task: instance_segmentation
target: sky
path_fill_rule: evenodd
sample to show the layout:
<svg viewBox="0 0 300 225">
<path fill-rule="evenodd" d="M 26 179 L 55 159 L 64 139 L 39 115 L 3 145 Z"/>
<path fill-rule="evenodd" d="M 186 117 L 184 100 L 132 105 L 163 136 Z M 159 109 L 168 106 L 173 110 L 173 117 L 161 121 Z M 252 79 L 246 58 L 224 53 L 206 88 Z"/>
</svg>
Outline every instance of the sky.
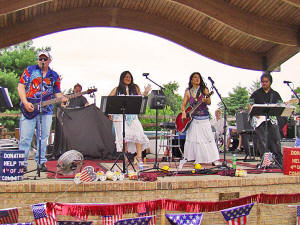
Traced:
<svg viewBox="0 0 300 225">
<path fill-rule="evenodd" d="M 207 86 L 211 89 L 211 82 L 206 78 L 210 77 L 215 81 L 215 85 L 222 97 L 228 97 L 229 92 L 232 92 L 234 87 L 238 85 L 245 87 L 250 87 L 253 82 L 260 78 L 262 72 L 243 69 L 226 65 L 205 57 L 182 46 L 163 38 L 147 33 L 125 29 L 113 28 L 104 28 L 82 28 L 59 32 L 33 39 L 33 45 L 36 47 L 51 47 L 52 62 L 49 66 L 62 76 L 62 90 L 67 90 L 73 88 L 74 84 L 79 83 L 83 86 L 83 91 L 93 86 L 97 88 L 96 101 L 96 105 L 100 106 L 101 96 L 108 96 L 112 89 L 118 85 L 120 75 L 123 71 L 128 70 L 132 73 L 135 83 L 139 85 L 142 91 L 147 84 L 151 84 L 152 90 L 160 89 L 144 77 L 142 73 L 149 73 L 148 78 L 161 85 L 174 81 L 178 82 L 180 87 L 178 92 L 182 97 L 187 86 L 190 74 L 194 72 L 200 72 Z M 281 65 L 281 72 L 272 72 L 273 82 L 272 89 L 278 91 L 284 101 L 290 100 L 292 93 L 289 87 L 282 82 L 285 80 L 292 81 L 295 88 L 300 86 L 300 55 L 299 53 Z M 215 93 L 212 97 L 212 104 L 209 109 L 212 114 L 220 101 L 219 97 Z M 90 103 L 95 101 L 87 96 Z"/>
</svg>

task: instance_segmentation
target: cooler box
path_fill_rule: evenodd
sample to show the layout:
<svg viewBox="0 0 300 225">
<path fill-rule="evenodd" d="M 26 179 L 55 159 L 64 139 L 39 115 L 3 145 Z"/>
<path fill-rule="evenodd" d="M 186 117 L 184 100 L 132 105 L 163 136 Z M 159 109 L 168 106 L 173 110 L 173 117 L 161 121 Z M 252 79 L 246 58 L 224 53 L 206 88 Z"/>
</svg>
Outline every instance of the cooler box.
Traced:
<svg viewBox="0 0 300 225">
<path fill-rule="evenodd" d="M 24 172 L 23 173 L 24 165 L 24 160 L 25 154 L 23 150 L 0 150 L 0 181 L 19 181 L 23 180 L 23 176 Z"/>
<path fill-rule="evenodd" d="M 284 174 L 287 175 L 300 175 L 300 148 L 298 147 L 284 147 L 283 150 L 283 162 Z"/>
</svg>

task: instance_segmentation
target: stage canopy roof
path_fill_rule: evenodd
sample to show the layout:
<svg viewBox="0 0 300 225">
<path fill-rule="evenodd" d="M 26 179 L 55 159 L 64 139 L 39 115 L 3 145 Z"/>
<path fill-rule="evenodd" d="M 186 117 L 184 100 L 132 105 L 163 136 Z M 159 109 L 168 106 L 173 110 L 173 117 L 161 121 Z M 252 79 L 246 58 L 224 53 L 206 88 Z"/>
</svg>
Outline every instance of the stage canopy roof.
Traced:
<svg viewBox="0 0 300 225">
<path fill-rule="evenodd" d="M 255 70 L 272 70 L 297 53 L 300 48 L 300 0 L 0 0 L 0 48 L 2 48 L 54 32 L 83 27 L 108 27 L 125 28 L 142 31 L 162 37 L 186 47 L 200 54 L 228 65 Z"/>
</svg>

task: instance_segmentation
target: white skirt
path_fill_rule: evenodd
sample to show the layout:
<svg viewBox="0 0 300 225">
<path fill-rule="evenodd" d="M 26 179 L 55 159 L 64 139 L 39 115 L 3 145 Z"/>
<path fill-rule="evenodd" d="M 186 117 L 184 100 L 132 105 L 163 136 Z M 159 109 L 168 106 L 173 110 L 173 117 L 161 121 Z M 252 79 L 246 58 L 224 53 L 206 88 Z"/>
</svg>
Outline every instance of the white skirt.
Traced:
<svg viewBox="0 0 300 225">
<path fill-rule="evenodd" d="M 127 149 L 129 153 L 135 153 L 136 151 L 136 143 L 138 143 L 142 145 L 142 151 L 149 147 L 150 145 L 149 140 L 145 134 L 142 126 L 137 116 L 132 120 L 128 121 L 125 121 L 125 141 L 127 145 Z M 121 115 L 114 115 L 113 118 L 113 123 L 115 131 L 115 139 L 116 147 L 118 152 L 122 152 L 123 148 L 123 116 Z"/>
<path fill-rule="evenodd" d="M 194 119 L 191 123 L 186 133 L 186 141 L 184 147 L 184 158 L 188 160 L 195 160 L 195 163 L 210 163 L 215 161 L 219 159 L 219 153 L 215 142 L 213 133 L 211 127 L 211 125 L 208 119 L 200 120 L 196 120 Z"/>
</svg>

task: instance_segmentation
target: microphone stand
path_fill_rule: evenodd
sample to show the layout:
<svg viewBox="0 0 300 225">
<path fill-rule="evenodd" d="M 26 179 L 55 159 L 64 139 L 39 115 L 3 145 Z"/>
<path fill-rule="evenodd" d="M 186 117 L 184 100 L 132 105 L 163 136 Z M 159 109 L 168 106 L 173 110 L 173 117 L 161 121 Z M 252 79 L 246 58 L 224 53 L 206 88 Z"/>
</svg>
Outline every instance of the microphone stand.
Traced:
<svg viewBox="0 0 300 225">
<path fill-rule="evenodd" d="M 228 169 L 231 168 L 227 165 L 226 156 L 227 148 L 226 146 L 227 142 L 226 137 L 227 127 L 227 123 L 226 112 L 228 108 L 227 107 L 224 101 L 217 88 L 215 87 L 214 82 L 209 76 L 209 79 L 212 85 L 212 87 L 215 91 L 219 97 L 223 105 L 224 109 L 224 124 L 223 128 L 224 132 L 224 142 L 223 140 L 224 150 L 223 155 L 224 159 L 220 168 L 222 170 Z"/>
<path fill-rule="evenodd" d="M 290 85 L 291 84 L 287 82 L 286 85 L 287 83 L 287 85 L 291 90 L 294 95 L 298 100 L 298 104 L 300 107 L 300 98 L 294 90 Z"/>
<path fill-rule="evenodd" d="M 141 171 L 139 171 L 139 173 L 142 172 L 154 169 L 157 170 L 163 170 L 159 168 L 158 159 L 157 139 L 158 139 L 158 110 L 156 107 L 155 111 L 156 109 L 156 121 L 155 132 L 156 130 L 155 135 L 155 162 L 153 168 L 145 169 Z M 142 75 L 146 77 L 146 79 L 147 79 L 159 87 L 160 87 L 161 90 L 159 91 L 163 92 L 164 89 L 165 88 L 155 82 L 149 78 L 148 79 L 149 73 L 145 73 Z"/>
<path fill-rule="evenodd" d="M 41 83 L 40 88 L 41 94 L 40 94 L 39 111 L 39 118 L 40 122 L 39 127 L 39 150 L 38 148 L 39 154 L 37 170 L 37 176 L 40 177 L 41 163 L 41 150 L 42 128 L 42 105 L 43 89 L 43 82 L 44 76 L 43 78 L 44 66 L 44 62 L 42 62 L 41 75 Z"/>
</svg>

